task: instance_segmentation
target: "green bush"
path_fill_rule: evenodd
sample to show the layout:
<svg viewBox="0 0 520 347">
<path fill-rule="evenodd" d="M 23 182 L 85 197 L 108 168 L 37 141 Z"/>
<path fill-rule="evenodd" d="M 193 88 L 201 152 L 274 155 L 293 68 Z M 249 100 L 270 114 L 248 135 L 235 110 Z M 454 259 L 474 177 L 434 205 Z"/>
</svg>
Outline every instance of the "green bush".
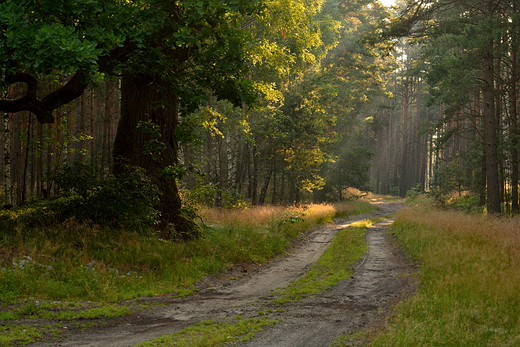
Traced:
<svg viewBox="0 0 520 347">
<path fill-rule="evenodd" d="M 49 225 L 62 222 L 69 219 L 74 219 L 79 222 L 83 222 L 110 227 L 119 227 L 136 228 L 154 225 L 158 220 L 160 214 L 156 207 L 159 200 L 159 192 L 157 187 L 146 175 L 144 169 L 132 167 L 127 170 L 124 176 L 117 176 L 110 175 L 102 179 L 97 179 L 92 170 L 78 171 L 67 167 L 55 177 L 55 182 L 59 185 L 62 197 L 38 201 L 9 211 L 0 211 L 0 220 L 6 229 L 13 232 L 19 224 L 29 227 Z"/>
<path fill-rule="evenodd" d="M 210 184 L 198 184 L 193 190 L 188 193 L 188 199 L 193 201 L 203 206 L 210 207 L 221 207 L 226 209 L 243 208 L 249 206 L 249 203 L 244 200 L 244 195 L 233 189 L 222 189 L 219 184 L 214 185 Z"/>
</svg>

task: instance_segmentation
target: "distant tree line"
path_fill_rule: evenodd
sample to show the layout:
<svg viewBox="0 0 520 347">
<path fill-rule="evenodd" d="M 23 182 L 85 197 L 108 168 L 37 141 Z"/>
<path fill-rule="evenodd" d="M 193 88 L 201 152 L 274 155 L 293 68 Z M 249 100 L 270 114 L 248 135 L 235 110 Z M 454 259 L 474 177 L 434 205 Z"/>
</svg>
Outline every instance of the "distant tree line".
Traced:
<svg viewBox="0 0 520 347">
<path fill-rule="evenodd" d="M 453 192 L 471 192 L 477 196 L 478 204 L 486 207 L 489 214 L 519 213 L 518 181 L 519 177 L 518 145 L 519 141 L 518 114 L 518 65 L 519 1 L 474 0 L 462 2 L 452 1 L 410 1 L 402 3 L 395 20 L 387 28 L 385 35 L 402 39 L 397 52 L 400 64 L 388 86 L 394 95 L 384 114 L 387 119 L 387 128 L 379 133 L 372 180 L 376 191 L 404 195 L 411 188 L 429 189 L 434 196 L 444 200 Z"/>
</svg>

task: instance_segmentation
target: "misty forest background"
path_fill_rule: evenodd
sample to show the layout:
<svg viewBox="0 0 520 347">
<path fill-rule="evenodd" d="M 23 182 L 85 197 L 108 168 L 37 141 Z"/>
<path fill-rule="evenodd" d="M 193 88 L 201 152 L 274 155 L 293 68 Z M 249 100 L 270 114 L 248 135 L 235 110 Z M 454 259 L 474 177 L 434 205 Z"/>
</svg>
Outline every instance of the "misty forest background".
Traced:
<svg viewBox="0 0 520 347">
<path fill-rule="evenodd" d="M 238 104 L 219 97 L 209 85 L 195 104 L 179 104 L 179 123 L 174 135 L 179 159 L 173 173 L 185 203 L 222 207 L 270 204 L 294 204 L 353 198 L 352 192 L 363 191 L 403 196 L 412 191 L 428 191 L 443 205 L 455 192 L 466 199 L 469 207 L 496 213 L 518 213 L 518 148 L 520 132 L 518 125 L 518 77 L 519 1 L 498 1 L 492 0 L 400 2 L 391 9 L 371 0 L 272 0 L 263 2 L 263 10 L 240 17 L 239 29 L 250 38 L 245 47 L 244 74 L 257 92 L 254 102 Z M 112 153 L 121 113 L 121 76 L 99 74 L 77 99 L 54 109 L 54 123 L 41 123 L 31 111 L 2 112 L 0 140 L 3 145 L 0 155 L 0 200 L 5 206 L 26 204 L 36 200 L 61 198 L 70 187 L 66 179 L 83 180 L 86 176 L 102 180 L 113 172 L 114 161 Z M 44 94 L 57 89 L 73 76 L 64 69 L 38 75 L 39 92 Z M 3 101 L 19 98 L 27 93 L 26 84 L 18 82 L 1 84 Z M 155 133 L 153 125 L 142 124 L 143 132 Z"/>
</svg>

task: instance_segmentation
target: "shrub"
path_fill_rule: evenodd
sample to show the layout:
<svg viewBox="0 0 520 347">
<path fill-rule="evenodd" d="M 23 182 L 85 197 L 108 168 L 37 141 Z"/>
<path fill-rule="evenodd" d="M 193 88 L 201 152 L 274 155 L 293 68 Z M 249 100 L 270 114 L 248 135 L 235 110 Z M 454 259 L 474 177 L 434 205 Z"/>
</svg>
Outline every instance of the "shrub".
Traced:
<svg viewBox="0 0 520 347">
<path fill-rule="evenodd" d="M 119 227 L 136 228 L 153 225 L 158 221 L 159 212 L 155 207 L 158 202 L 159 192 L 157 187 L 146 175 L 144 169 L 134 167 L 127 170 L 124 176 L 117 177 L 110 175 L 100 180 L 96 178 L 93 170 L 78 171 L 67 167 L 55 177 L 56 183 L 60 185 L 62 196 L 54 199 L 42 200 L 8 211 L 0 211 L 0 221 L 5 222 L 8 230 L 12 231 L 19 224 L 29 227 L 48 225 L 59 223 L 72 218 L 79 222 L 83 222 L 110 227 Z"/>
</svg>

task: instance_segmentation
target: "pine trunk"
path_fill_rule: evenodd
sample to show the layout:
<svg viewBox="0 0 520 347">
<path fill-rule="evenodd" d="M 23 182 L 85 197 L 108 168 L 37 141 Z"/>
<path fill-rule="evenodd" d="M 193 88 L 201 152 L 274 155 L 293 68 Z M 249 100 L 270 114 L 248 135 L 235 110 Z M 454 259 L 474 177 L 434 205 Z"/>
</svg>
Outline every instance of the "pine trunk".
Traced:
<svg viewBox="0 0 520 347">
<path fill-rule="evenodd" d="M 497 131 L 497 121 L 495 111 L 494 76 L 493 41 L 489 38 L 485 47 L 486 51 L 484 56 L 483 67 L 483 118 L 485 125 L 486 176 L 487 188 L 487 207 L 488 215 L 496 215 L 501 213 L 500 202 L 499 173 L 497 148 L 498 150 Z M 493 7 L 492 1 L 486 1 L 487 4 L 488 16 L 491 16 Z"/>
</svg>

